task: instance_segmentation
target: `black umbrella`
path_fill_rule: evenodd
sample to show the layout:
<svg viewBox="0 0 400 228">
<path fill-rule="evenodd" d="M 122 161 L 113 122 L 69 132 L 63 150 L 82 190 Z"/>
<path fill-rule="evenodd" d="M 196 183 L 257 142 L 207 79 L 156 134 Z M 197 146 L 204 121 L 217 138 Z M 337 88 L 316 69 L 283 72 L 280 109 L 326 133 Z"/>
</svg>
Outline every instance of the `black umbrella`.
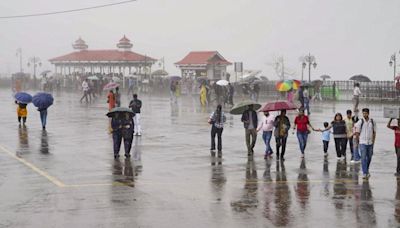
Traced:
<svg viewBox="0 0 400 228">
<path fill-rule="evenodd" d="M 356 75 L 352 76 L 349 80 L 352 80 L 360 82 L 371 82 L 371 80 L 366 76 L 359 74 L 361 75 Z"/>
<path fill-rule="evenodd" d="M 331 76 L 327 75 L 321 75 L 320 78 L 324 80 L 329 79 L 331 79 Z"/>
</svg>

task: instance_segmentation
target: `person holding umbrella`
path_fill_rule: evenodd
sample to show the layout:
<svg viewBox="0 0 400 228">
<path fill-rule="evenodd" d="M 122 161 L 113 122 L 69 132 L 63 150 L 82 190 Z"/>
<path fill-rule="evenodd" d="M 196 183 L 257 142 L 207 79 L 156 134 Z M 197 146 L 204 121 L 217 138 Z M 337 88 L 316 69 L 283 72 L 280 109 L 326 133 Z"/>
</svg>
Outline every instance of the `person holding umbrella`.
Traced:
<svg viewBox="0 0 400 228">
<path fill-rule="evenodd" d="M 37 109 L 40 113 L 40 117 L 42 125 L 42 129 L 44 130 L 46 129 L 47 119 L 47 110 L 53 103 L 54 99 L 52 95 L 48 93 L 40 92 L 33 96 L 32 103 L 39 109 Z"/>
<path fill-rule="evenodd" d="M 21 118 L 23 122 L 24 127 L 26 122 L 28 113 L 27 110 L 27 104 L 28 104 L 32 101 L 32 97 L 30 94 L 23 92 L 19 92 L 15 94 L 15 102 L 18 106 L 17 109 L 17 113 L 19 125 L 21 125 Z"/>
<path fill-rule="evenodd" d="M 278 161 L 279 159 L 284 162 L 284 157 L 286 146 L 288 134 L 288 132 L 290 128 L 290 123 L 289 119 L 286 115 L 286 109 L 282 109 L 279 116 L 276 117 L 274 121 L 274 125 L 275 129 L 274 133 L 276 144 L 276 157 Z M 280 148 L 281 146 L 282 148 L 281 153 L 279 152 Z"/>
<path fill-rule="evenodd" d="M 111 124 L 113 140 L 113 144 L 114 158 L 117 159 L 119 158 L 119 153 L 121 145 L 122 140 L 124 141 L 125 157 L 128 158 L 130 157 L 130 152 L 132 144 L 134 131 L 134 126 L 133 117 L 134 113 L 130 109 L 122 107 L 118 107 L 113 109 L 106 115 L 111 118 Z"/>
<path fill-rule="evenodd" d="M 244 125 L 245 131 L 246 143 L 248 152 L 248 156 L 253 156 L 254 154 L 254 147 L 256 143 L 257 136 L 257 132 L 256 128 L 258 124 L 258 117 L 253 104 L 249 104 L 247 110 L 243 112 L 241 119 Z"/>
</svg>

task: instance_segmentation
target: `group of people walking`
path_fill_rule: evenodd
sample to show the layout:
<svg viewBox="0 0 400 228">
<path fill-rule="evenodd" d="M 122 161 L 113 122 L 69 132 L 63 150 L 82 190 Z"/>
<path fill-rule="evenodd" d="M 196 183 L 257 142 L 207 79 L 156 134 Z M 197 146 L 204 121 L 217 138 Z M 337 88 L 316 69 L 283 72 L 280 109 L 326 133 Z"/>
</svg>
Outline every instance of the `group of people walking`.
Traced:
<svg viewBox="0 0 400 228">
<path fill-rule="evenodd" d="M 332 133 L 335 145 L 336 155 L 338 162 L 346 162 L 347 155 L 346 152 L 348 144 L 350 149 L 350 163 L 353 164 L 361 163 L 363 178 L 366 179 L 370 177 L 369 169 L 372 159 L 377 129 L 376 122 L 369 116 L 370 110 L 367 108 L 363 108 L 361 117 L 358 116 L 358 110 L 353 114 L 352 110 L 347 110 L 344 119 L 341 113 L 336 113 L 332 122 L 323 122 L 323 128 L 314 128 L 310 122 L 309 116 L 305 115 L 303 108 L 300 108 L 293 122 L 292 133 L 297 135 L 301 159 L 304 158 L 309 134 L 313 131 L 322 133 L 322 147 L 323 155 L 327 158 L 330 138 Z M 275 117 L 271 113 L 266 111 L 260 121 L 257 113 L 254 109 L 254 105 L 249 105 L 246 111 L 244 111 L 241 117 L 245 131 L 245 138 L 247 149 L 247 153 L 249 157 L 253 156 L 258 132 L 262 131 L 262 138 L 265 144 L 264 159 L 271 159 L 274 151 L 271 145 L 271 140 L 273 136 L 275 137 L 276 153 L 276 160 L 285 161 L 286 144 L 290 129 L 292 125 L 289 119 L 286 115 L 286 110 L 281 110 L 279 115 Z M 218 136 L 218 157 L 222 157 L 222 134 L 224 125 L 226 118 L 221 105 L 218 105 L 216 110 L 211 115 L 208 121 L 211 125 L 211 155 L 215 157 L 215 136 Z M 387 127 L 395 132 L 395 148 L 397 160 L 397 166 L 395 175 L 400 177 L 400 118 L 396 126 L 391 125 L 393 119 L 389 120 Z"/>
</svg>

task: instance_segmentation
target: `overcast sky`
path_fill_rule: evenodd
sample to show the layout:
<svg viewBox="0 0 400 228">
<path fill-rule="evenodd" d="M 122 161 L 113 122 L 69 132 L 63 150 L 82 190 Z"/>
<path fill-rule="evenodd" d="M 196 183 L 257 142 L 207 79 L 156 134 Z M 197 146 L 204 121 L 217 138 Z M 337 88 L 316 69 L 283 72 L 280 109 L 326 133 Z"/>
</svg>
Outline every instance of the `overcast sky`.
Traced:
<svg viewBox="0 0 400 228">
<path fill-rule="evenodd" d="M 301 74 L 301 65 L 299 57 L 309 52 L 316 56 L 318 67 L 311 72 L 314 79 L 325 73 L 336 79 L 346 79 L 355 74 L 364 74 L 375 80 L 390 80 L 393 76 L 393 69 L 388 66 L 390 55 L 400 50 L 400 0 L 235 0 L 139 0 L 133 3 L 88 11 L 32 18 L 0 20 L 1 35 L 0 44 L 0 72 L 13 72 L 19 69 L 16 49 L 22 47 L 25 62 L 25 71 L 33 71 L 26 67 L 27 58 L 35 55 L 41 58 L 44 65 L 42 69 L 53 69 L 47 59 L 72 52 L 71 44 L 80 36 L 86 41 L 90 49 L 114 49 L 117 42 L 125 34 L 133 43 L 133 51 L 156 58 L 165 57 L 166 69 L 172 74 L 180 71 L 172 64 L 182 59 L 189 51 L 200 50 L 218 50 L 229 62 L 243 61 L 245 69 L 259 69 L 270 78 L 277 78 L 270 64 L 273 56 L 283 55 L 287 66 L 296 72 L 298 78 Z M 26 14 L 79 8 L 121 1 L 119 0 L 0 0 L 0 16 Z"/>
</svg>

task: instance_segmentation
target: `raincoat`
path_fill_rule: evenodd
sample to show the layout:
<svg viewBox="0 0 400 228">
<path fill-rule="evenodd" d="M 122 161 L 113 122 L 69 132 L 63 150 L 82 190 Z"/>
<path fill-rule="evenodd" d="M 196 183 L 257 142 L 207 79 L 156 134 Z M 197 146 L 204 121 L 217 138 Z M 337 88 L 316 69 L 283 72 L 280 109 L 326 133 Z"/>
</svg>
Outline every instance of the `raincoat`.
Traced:
<svg viewBox="0 0 400 228">
<path fill-rule="evenodd" d="M 27 117 L 27 110 L 26 106 L 28 105 L 19 103 L 17 109 L 17 113 L 18 117 Z"/>
<path fill-rule="evenodd" d="M 202 106 L 205 106 L 207 103 L 207 91 L 205 86 L 203 85 L 202 84 L 200 91 L 200 101 Z"/>
</svg>

